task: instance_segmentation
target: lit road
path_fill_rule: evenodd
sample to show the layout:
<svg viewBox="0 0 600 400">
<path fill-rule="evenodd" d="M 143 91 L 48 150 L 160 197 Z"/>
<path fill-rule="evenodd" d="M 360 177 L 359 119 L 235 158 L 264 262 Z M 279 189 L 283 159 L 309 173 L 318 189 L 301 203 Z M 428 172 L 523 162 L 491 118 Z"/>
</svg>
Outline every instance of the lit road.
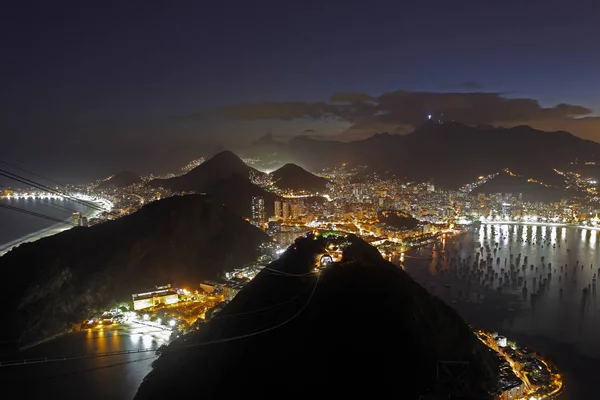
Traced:
<svg viewBox="0 0 600 400">
<path fill-rule="evenodd" d="M 542 386 L 532 384 L 527 375 L 522 369 L 519 363 L 515 361 L 499 347 L 494 339 L 488 332 L 478 331 L 479 335 L 476 335 L 484 344 L 496 351 L 507 360 L 516 376 L 524 383 L 526 390 L 526 395 L 522 400 L 528 400 L 532 398 L 537 400 L 546 399 L 551 399 L 562 390 L 562 379 L 560 375 L 556 374 L 552 374 L 551 383 L 556 387 L 552 390 L 543 396 L 534 397 L 530 395 L 543 388 Z M 537 359 L 544 364 L 549 371 L 551 370 L 547 363 L 543 360 L 539 358 Z"/>
</svg>

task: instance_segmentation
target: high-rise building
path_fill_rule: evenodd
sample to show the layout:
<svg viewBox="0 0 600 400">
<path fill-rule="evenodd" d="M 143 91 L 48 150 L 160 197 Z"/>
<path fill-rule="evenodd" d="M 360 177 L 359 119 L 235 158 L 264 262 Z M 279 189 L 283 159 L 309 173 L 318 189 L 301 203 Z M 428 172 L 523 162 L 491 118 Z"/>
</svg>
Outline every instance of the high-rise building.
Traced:
<svg viewBox="0 0 600 400">
<path fill-rule="evenodd" d="M 290 208 L 291 214 L 291 218 L 295 219 L 300 217 L 300 206 L 297 202 L 293 202 L 295 203 L 292 203 Z"/>
<path fill-rule="evenodd" d="M 282 207 L 282 215 L 283 219 L 286 219 L 290 218 L 290 204 L 287 202 L 283 202 Z"/>
<path fill-rule="evenodd" d="M 83 216 L 82 212 L 74 212 L 72 215 L 72 222 L 74 226 L 82 226 L 82 222 Z"/>
<path fill-rule="evenodd" d="M 264 226 L 266 216 L 265 209 L 264 198 L 260 196 L 253 196 L 251 205 L 252 209 L 252 222 L 256 225 L 260 227 Z"/>
<path fill-rule="evenodd" d="M 282 203 L 280 200 L 276 200 L 274 203 L 274 214 L 275 218 L 281 218 L 282 216 Z"/>
<path fill-rule="evenodd" d="M 86 216 L 83 216 L 81 219 L 81 226 L 87 227 L 89 226 L 88 219 Z"/>
</svg>

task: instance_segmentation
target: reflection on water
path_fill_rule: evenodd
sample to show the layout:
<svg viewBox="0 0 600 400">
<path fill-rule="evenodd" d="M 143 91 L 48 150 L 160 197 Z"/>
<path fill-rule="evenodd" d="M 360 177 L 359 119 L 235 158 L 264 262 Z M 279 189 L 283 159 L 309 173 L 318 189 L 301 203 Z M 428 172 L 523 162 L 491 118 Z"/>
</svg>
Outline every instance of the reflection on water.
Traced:
<svg viewBox="0 0 600 400">
<path fill-rule="evenodd" d="M 143 378 L 151 369 L 151 364 L 156 354 L 152 351 L 117 356 L 97 357 L 80 360 L 64 361 L 0 368 L 0 384 L 18 385 L 22 398 L 35 399 L 59 398 L 64 399 L 132 399 Z M 146 326 L 121 324 L 103 328 L 96 328 L 64 336 L 13 356 L 9 359 L 30 359 L 42 357 L 71 357 L 127 350 L 155 349 L 168 341 L 169 332 Z"/>
<path fill-rule="evenodd" d="M 597 293 L 597 284 L 600 271 L 600 255 L 597 250 L 600 238 L 595 230 L 550 226 L 500 225 L 483 225 L 445 244 L 439 244 L 411 252 L 403 263 L 403 268 L 418 282 L 432 293 L 440 297 L 457 309 L 469 323 L 529 337 L 540 337 L 567 345 L 581 355 L 600 357 L 600 314 Z"/>
</svg>

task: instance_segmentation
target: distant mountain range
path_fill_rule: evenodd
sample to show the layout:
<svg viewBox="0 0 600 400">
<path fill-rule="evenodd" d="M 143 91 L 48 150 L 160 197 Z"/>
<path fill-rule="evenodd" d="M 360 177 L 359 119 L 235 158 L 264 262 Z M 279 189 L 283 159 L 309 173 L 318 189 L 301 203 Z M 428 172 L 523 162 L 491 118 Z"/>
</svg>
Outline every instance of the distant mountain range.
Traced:
<svg viewBox="0 0 600 400">
<path fill-rule="evenodd" d="M 105 180 L 98 185 L 97 189 L 112 189 L 125 187 L 142 182 L 142 178 L 136 173 L 131 171 L 122 171 Z"/>
<path fill-rule="evenodd" d="M 579 138 L 567 132 L 544 132 L 524 125 L 511 128 L 496 128 L 488 126 L 474 127 L 455 122 L 443 123 L 429 122 L 407 135 L 381 133 L 364 140 L 347 142 L 315 140 L 305 136 L 294 137 L 279 152 L 283 160 L 309 166 L 313 170 L 345 163 L 368 166 L 371 171 L 392 173 L 397 176 L 419 181 L 433 180 L 437 186 L 456 188 L 465 183 L 472 182 L 479 176 L 498 172 L 508 168 L 520 174 L 543 181 L 556 179 L 556 175 L 551 169 L 564 167 L 574 160 L 600 161 L 600 144 Z M 252 151 L 256 153 L 261 141 L 253 144 Z M 274 145 L 270 143 L 266 152 L 272 150 Z"/>
<path fill-rule="evenodd" d="M 0 333 L 0 341 L 19 339 L 26 343 L 58 333 L 90 316 L 93 312 L 115 306 L 117 302 L 130 301 L 131 294 L 151 290 L 158 284 L 176 283 L 193 284 L 205 279 L 215 279 L 224 271 L 254 260 L 259 254 L 258 245 L 271 240 L 266 234 L 234 214 L 224 206 L 201 195 L 173 196 L 150 203 L 131 215 L 87 228 L 77 227 L 52 236 L 18 246 L 0 258 L 0 268 L 5 282 L 9 282 L 0 295 L 4 313 L 5 328 Z"/>
<path fill-rule="evenodd" d="M 296 191 L 324 192 L 329 181 L 325 178 L 319 177 L 294 164 L 288 163 L 271 173 L 278 188 Z"/>
<path fill-rule="evenodd" d="M 497 382 L 497 366 L 491 353 L 473 334 L 468 326 L 455 311 L 416 283 L 401 269 L 382 259 L 378 250 L 356 237 L 350 236 L 341 262 L 330 266 L 319 274 L 309 274 L 317 258 L 326 251 L 327 242 L 320 238 L 300 238 L 280 257 L 254 279 L 220 312 L 196 331 L 179 338 L 164 349 L 138 390 L 135 400 L 151 400 L 172 397 L 185 398 L 201 391 L 206 398 L 345 398 L 388 398 L 392 392 L 404 399 L 448 399 L 453 392 L 466 399 L 488 399 Z M 458 370 L 455 365 L 440 364 L 447 361 L 464 363 Z"/>
</svg>

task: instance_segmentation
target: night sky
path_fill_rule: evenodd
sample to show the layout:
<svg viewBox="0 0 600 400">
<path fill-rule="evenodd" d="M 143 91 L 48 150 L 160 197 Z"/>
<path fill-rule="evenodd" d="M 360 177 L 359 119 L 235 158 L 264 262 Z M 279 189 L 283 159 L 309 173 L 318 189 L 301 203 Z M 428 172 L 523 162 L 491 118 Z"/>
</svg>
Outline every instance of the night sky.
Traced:
<svg viewBox="0 0 600 400">
<path fill-rule="evenodd" d="M 230 147 L 246 144 L 267 132 L 282 138 L 303 134 L 348 140 L 365 137 L 380 131 L 407 133 L 430 113 L 465 122 L 510 126 L 524 123 L 547 130 L 567 130 L 579 136 L 600 141 L 600 2 L 593 0 L 549 1 L 351 1 L 154 1 L 41 1 L 4 3 L 0 18 L 2 58 L 0 69 L 2 111 L 0 117 L 1 146 L 0 159 L 17 163 L 61 180 L 96 177 L 127 168 L 146 173 L 183 164 L 219 143 Z"/>
</svg>

